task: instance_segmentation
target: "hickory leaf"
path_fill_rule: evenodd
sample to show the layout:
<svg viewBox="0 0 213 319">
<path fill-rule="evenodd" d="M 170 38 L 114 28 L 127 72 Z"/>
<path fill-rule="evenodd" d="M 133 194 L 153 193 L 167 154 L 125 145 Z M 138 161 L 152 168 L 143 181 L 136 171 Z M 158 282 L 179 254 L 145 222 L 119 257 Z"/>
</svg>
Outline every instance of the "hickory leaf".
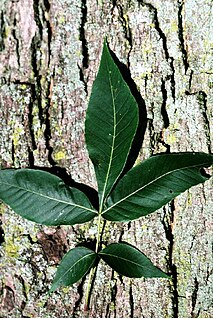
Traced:
<svg viewBox="0 0 213 319">
<path fill-rule="evenodd" d="M 80 280 L 94 265 L 97 258 L 97 254 L 93 251 L 87 248 L 79 246 L 70 250 L 68 253 L 66 253 L 61 262 L 58 268 L 50 290 L 49 293 L 53 292 L 58 288 L 61 286 L 69 286 Z"/>
<path fill-rule="evenodd" d="M 108 246 L 99 252 L 99 256 L 114 270 L 120 274 L 128 277 L 135 278 L 139 278 L 143 277 L 145 278 L 152 277 L 156 277 L 169 278 L 169 276 L 158 268 L 152 264 L 152 262 L 140 251 L 136 248 L 126 243 L 113 243 Z"/>
<path fill-rule="evenodd" d="M 120 175 L 125 165 L 131 146 L 132 141 L 136 131 L 138 122 L 138 107 L 135 99 L 132 95 L 130 90 L 123 78 L 109 51 L 106 41 L 105 40 L 98 74 L 93 85 L 86 116 L 85 127 L 85 134 L 86 142 L 90 158 L 94 165 L 98 186 L 100 206 L 101 211 L 106 197 L 107 197 L 116 181 Z"/>
<path fill-rule="evenodd" d="M 107 202 L 107 208 L 102 215 L 105 219 L 113 221 L 130 221 L 149 214 L 155 211 L 170 201 L 179 194 L 192 186 L 205 182 L 210 176 L 204 173 L 203 168 L 208 167 L 213 163 L 213 155 L 202 153 L 174 153 L 170 154 L 156 155 L 144 161 L 133 168 L 122 178 L 113 192 Z"/>
<path fill-rule="evenodd" d="M 86 310 L 88 306 L 91 287 L 91 282 L 95 282 L 93 276 L 97 272 L 93 270 L 97 265 L 100 258 L 121 275 L 133 278 L 150 277 L 156 277 L 169 278 L 169 276 L 158 268 L 138 249 L 126 243 L 116 243 L 110 244 L 110 233 L 105 235 L 106 231 L 110 232 L 111 228 L 101 219 L 120 222 L 130 221 L 149 214 L 155 211 L 192 186 L 205 182 L 210 177 L 205 169 L 213 164 L 213 155 L 202 153 L 179 153 L 155 155 L 132 168 L 134 160 L 137 156 L 142 141 L 140 132 L 145 132 L 145 124 L 142 131 L 141 125 L 146 122 L 141 113 L 139 122 L 138 108 L 141 111 L 138 95 L 132 85 L 128 86 L 124 79 L 114 56 L 110 50 L 105 39 L 98 73 L 93 85 L 86 116 L 85 127 L 85 138 L 89 156 L 94 166 L 98 188 L 98 192 L 89 186 L 73 181 L 71 176 L 65 174 L 66 169 L 54 166 L 53 175 L 44 170 L 26 169 L 6 169 L 0 170 L 0 198 L 19 215 L 34 222 L 50 226 L 79 224 L 91 221 L 94 236 L 90 240 L 87 236 L 82 239 L 82 233 L 89 234 L 88 228 L 77 228 L 75 232 L 82 240 L 79 246 L 69 251 L 63 258 L 56 273 L 50 292 L 53 292 L 61 286 L 69 286 L 77 282 L 90 271 L 86 293 Z M 172 272 L 171 264 L 168 257 L 165 266 Z M 168 251 L 167 246 L 164 251 Z"/>
<path fill-rule="evenodd" d="M 0 171 L 0 198 L 13 209 L 16 213 L 25 218 L 32 221 L 49 226 L 64 225 L 72 225 L 86 222 L 94 218 L 97 214 L 85 194 L 77 189 L 68 186 L 58 177 L 44 171 L 28 169 L 23 169 L 17 170 L 9 169 Z"/>
</svg>

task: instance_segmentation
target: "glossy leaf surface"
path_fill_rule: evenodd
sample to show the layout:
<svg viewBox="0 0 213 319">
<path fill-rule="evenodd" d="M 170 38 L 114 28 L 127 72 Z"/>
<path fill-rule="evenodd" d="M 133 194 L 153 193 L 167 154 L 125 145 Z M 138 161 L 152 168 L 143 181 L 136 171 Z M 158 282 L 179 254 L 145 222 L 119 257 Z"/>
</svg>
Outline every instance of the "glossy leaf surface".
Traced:
<svg viewBox="0 0 213 319">
<path fill-rule="evenodd" d="M 137 278 L 143 277 L 148 278 L 155 277 L 170 278 L 165 273 L 155 266 L 152 263 L 144 254 L 137 249 L 130 245 L 126 243 L 113 243 L 108 246 L 101 251 L 99 255 L 110 267 L 120 274 L 128 277 Z"/>
<path fill-rule="evenodd" d="M 77 189 L 66 186 L 61 179 L 49 173 L 42 171 L 27 169 L 16 170 L 10 169 L 8 170 L 0 170 L 0 198 L 18 214 L 27 219 L 41 224 L 54 226 L 59 225 L 72 225 L 86 222 L 94 218 L 97 214 L 96 212 L 87 198 L 82 192 Z"/>
<path fill-rule="evenodd" d="M 154 156 L 144 161 L 129 171 L 120 181 L 115 189 L 112 193 L 107 203 L 108 208 L 105 211 L 102 216 L 108 220 L 117 221 L 128 221 L 133 220 L 151 213 L 158 209 L 189 188 L 205 181 L 210 177 L 204 172 L 203 167 L 209 167 L 213 162 L 213 155 L 202 153 L 178 153 L 176 154 L 167 154 Z"/>
<path fill-rule="evenodd" d="M 87 248 L 83 247 L 78 247 L 71 249 L 63 258 L 59 266 L 58 266 L 56 274 L 50 290 L 50 293 L 55 291 L 55 290 L 61 286 L 69 286 L 80 280 L 91 268 L 94 264 L 97 258 L 97 254 L 91 250 Z"/>
<path fill-rule="evenodd" d="M 103 203 L 122 171 L 125 165 L 133 138 L 135 134 L 138 122 L 138 108 L 137 104 L 113 59 L 105 41 L 104 45 L 99 70 L 96 78 L 94 82 L 90 99 L 86 116 L 85 131 L 86 142 L 90 158 L 94 165 L 99 191 L 100 211 L 102 209 Z"/>
</svg>

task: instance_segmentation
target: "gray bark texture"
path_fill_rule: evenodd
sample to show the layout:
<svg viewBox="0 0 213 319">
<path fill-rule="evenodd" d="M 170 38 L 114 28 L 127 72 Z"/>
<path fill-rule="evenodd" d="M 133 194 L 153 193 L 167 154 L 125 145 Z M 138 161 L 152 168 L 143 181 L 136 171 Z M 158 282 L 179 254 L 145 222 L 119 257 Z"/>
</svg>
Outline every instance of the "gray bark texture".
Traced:
<svg viewBox="0 0 213 319">
<path fill-rule="evenodd" d="M 89 160 L 84 138 L 84 126 L 85 112 L 93 83 L 99 64 L 103 40 L 106 35 L 111 48 L 122 62 L 126 64 L 136 85 L 146 104 L 148 121 L 143 146 L 140 153 L 139 160 L 160 152 L 197 151 L 212 152 L 212 46 L 212 0 L 131 0 L 0 0 L 0 164 L 2 168 L 10 167 L 57 166 L 65 167 L 74 180 L 96 187 L 93 168 Z M 192 188 L 155 213 L 128 224 L 116 223 L 106 223 L 104 239 L 109 242 L 126 241 L 136 246 L 148 256 L 155 265 L 172 274 L 174 280 L 152 279 L 136 279 L 122 278 L 103 263 L 99 264 L 93 283 L 90 299 L 90 311 L 85 313 L 84 302 L 88 277 L 68 288 L 61 288 L 48 299 L 47 294 L 57 266 L 65 252 L 80 242 L 95 237 L 97 230 L 96 221 L 72 227 L 46 227 L 24 220 L 1 203 L 0 212 L 0 317 L 7 317 L 176 317 L 213 317 L 212 228 L 212 203 L 211 180 L 202 185 Z"/>
</svg>

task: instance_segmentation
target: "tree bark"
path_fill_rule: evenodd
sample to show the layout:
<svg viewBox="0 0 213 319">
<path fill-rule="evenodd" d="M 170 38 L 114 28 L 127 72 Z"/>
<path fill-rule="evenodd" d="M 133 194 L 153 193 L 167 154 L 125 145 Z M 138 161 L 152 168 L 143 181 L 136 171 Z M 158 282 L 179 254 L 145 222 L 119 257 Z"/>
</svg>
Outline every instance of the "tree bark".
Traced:
<svg viewBox="0 0 213 319">
<path fill-rule="evenodd" d="M 103 40 L 106 35 L 111 48 L 120 60 L 127 65 L 140 93 L 145 101 L 148 120 L 143 146 L 138 160 L 146 158 L 153 154 L 161 152 L 196 151 L 212 152 L 212 96 L 211 45 L 210 41 L 212 4 L 211 0 L 200 1 L 184 0 L 173 1 L 141 0 L 71 0 L 0 0 L 0 129 L 0 164 L 2 168 L 11 167 L 58 166 L 65 167 L 76 181 L 96 187 L 93 168 L 89 160 L 84 138 L 84 126 L 85 112 L 93 83 L 99 64 Z M 135 245 L 149 257 L 155 265 L 172 274 L 174 280 L 152 279 L 135 279 L 122 278 L 102 263 L 98 267 L 93 283 L 90 300 L 90 314 L 84 312 L 84 300 L 88 277 L 70 288 L 62 288 L 47 300 L 47 293 L 56 269 L 64 253 L 79 242 L 94 238 L 97 230 L 95 222 L 71 227 L 44 227 L 22 219 L 4 205 L 0 205 L 0 266 L 0 316 L 7 317 L 100 317 L 213 317 L 212 300 L 212 253 L 211 249 L 212 221 L 212 208 L 211 181 L 192 188 L 152 215 L 127 224 L 107 223 L 105 241 L 125 240 Z"/>
</svg>

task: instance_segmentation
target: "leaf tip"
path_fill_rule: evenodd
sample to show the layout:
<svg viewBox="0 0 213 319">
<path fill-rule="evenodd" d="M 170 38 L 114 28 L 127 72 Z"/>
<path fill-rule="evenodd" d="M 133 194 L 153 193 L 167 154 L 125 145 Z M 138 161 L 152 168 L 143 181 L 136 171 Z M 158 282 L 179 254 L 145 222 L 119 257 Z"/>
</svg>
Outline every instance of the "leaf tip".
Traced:
<svg viewBox="0 0 213 319">
<path fill-rule="evenodd" d="M 161 278 L 165 279 L 172 280 L 172 276 L 167 274 L 163 272 L 163 276 Z"/>
<path fill-rule="evenodd" d="M 59 280 L 54 279 L 50 288 L 48 292 L 48 294 L 49 296 L 53 294 L 57 289 L 63 286 L 64 286 L 62 280 L 59 279 Z"/>
<path fill-rule="evenodd" d="M 108 39 L 106 35 L 104 38 L 104 45 L 108 46 Z"/>
<path fill-rule="evenodd" d="M 55 292 L 58 287 L 56 287 L 54 283 L 53 283 L 50 288 L 47 294 L 48 294 L 49 297 Z"/>
<path fill-rule="evenodd" d="M 50 298 L 51 296 L 55 291 L 55 289 L 52 289 L 52 287 L 48 290 L 47 294 L 47 298 Z"/>
<path fill-rule="evenodd" d="M 207 171 L 207 169 L 202 167 L 201 169 L 200 167 L 200 173 L 202 176 L 203 177 L 207 179 L 211 178 L 211 174 Z"/>
</svg>

